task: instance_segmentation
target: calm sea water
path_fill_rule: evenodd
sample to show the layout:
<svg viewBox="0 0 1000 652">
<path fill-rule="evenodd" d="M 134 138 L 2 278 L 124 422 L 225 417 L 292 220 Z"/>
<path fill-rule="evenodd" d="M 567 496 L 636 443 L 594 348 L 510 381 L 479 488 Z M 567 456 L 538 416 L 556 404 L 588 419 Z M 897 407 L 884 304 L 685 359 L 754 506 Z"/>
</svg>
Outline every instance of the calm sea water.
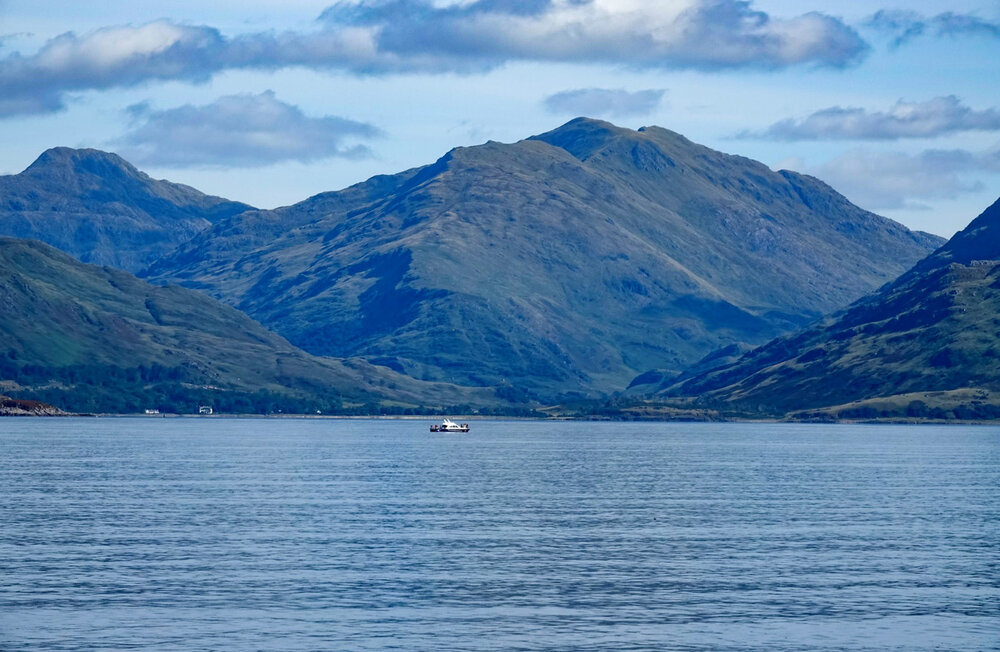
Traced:
<svg viewBox="0 0 1000 652">
<path fill-rule="evenodd" d="M 0 639 L 1 650 L 346 650 L 373 649 L 980 650 L 1000 647 L 1000 428 L 942 427 L 476 422 L 468 435 L 431 435 L 428 421 L 155 419 L 8 419 L 0 421 Z"/>
</svg>

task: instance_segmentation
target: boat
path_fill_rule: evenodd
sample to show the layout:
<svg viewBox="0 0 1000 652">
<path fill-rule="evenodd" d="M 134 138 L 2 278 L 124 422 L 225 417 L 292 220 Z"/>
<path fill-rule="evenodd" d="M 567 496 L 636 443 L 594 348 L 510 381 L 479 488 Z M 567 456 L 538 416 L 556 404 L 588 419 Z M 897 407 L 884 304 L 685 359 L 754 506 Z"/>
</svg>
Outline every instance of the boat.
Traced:
<svg viewBox="0 0 1000 652">
<path fill-rule="evenodd" d="M 467 423 L 457 424 L 445 417 L 441 425 L 434 424 L 430 426 L 430 432 L 459 432 L 464 433 L 469 432 L 470 428 Z"/>
</svg>

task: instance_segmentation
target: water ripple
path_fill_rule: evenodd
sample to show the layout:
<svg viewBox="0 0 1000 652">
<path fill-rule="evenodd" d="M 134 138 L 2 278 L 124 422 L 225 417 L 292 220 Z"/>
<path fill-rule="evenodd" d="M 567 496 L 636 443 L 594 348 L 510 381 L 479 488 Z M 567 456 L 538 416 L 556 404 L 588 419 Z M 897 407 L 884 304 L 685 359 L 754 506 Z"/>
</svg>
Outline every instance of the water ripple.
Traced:
<svg viewBox="0 0 1000 652">
<path fill-rule="evenodd" d="M 0 650 L 289 650 L 390 649 L 631 650 L 974 650 L 1000 647 L 1000 428 L 476 422 L 468 435 L 430 435 L 421 421 L 165 419 L 4 420 L 0 435 Z"/>
</svg>

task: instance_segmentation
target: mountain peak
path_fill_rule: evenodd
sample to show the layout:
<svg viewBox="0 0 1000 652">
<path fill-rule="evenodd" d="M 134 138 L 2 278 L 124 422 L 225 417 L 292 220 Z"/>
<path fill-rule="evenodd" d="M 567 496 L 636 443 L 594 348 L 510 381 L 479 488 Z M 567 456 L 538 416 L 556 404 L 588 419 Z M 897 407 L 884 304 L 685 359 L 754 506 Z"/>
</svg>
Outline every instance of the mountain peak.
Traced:
<svg viewBox="0 0 1000 652">
<path fill-rule="evenodd" d="M 584 160 L 611 141 L 617 138 L 634 136 L 638 133 L 630 129 L 619 127 L 609 122 L 591 118 L 578 117 L 551 131 L 531 137 L 529 140 L 537 140 L 564 149 L 580 160 Z"/>
<path fill-rule="evenodd" d="M 585 129 L 597 131 L 632 131 L 626 128 L 620 127 L 608 121 L 584 116 L 579 116 L 552 130 L 548 133 L 553 133 L 566 130 L 576 130 Z"/>
<path fill-rule="evenodd" d="M 103 161 L 134 170 L 134 166 L 117 154 L 93 148 L 74 148 L 62 146 L 57 146 L 46 150 L 30 165 L 28 169 L 37 167 L 66 165 L 83 161 Z"/>
<path fill-rule="evenodd" d="M 0 233 L 17 237 L 38 239 L 65 251 L 83 261 L 115 266 L 136 271 L 216 221 L 248 209 L 246 205 L 203 194 L 187 186 L 153 179 L 116 154 L 94 149 L 55 147 L 45 151 L 21 174 L 0 176 Z"/>
<path fill-rule="evenodd" d="M 943 265 L 954 263 L 968 264 L 976 260 L 1000 260 L 1000 199 L 998 199 L 966 227 L 924 262 L 928 264 Z"/>
<path fill-rule="evenodd" d="M 588 118 L 577 118 L 551 131 L 535 136 L 530 139 L 542 141 L 565 150 L 581 161 L 588 161 L 598 155 L 624 158 L 633 162 L 639 168 L 651 167 L 655 170 L 662 170 L 664 166 L 672 168 L 672 156 L 687 160 L 691 155 L 718 157 L 726 155 L 697 144 L 678 133 L 658 126 L 645 126 L 635 130 L 618 126 L 605 121 Z"/>
<path fill-rule="evenodd" d="M 86 175 L 93 175 L 103 178 L 121 178 L 126 177 L 149 178 L 117 154 L 90 148 L 79 149 L 67 147 L 55 147 L 44 151 L 22 174 L 33 177 L 43 176 Z"/>
</svg>

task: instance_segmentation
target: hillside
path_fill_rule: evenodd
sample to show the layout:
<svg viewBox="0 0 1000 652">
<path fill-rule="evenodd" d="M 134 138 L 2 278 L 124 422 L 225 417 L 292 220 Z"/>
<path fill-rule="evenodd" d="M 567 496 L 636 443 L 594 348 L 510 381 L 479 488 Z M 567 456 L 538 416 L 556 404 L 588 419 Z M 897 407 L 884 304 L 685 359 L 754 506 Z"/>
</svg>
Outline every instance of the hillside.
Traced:
<svg viewBox="0 0 1000 652">
<path fill-rule="evenodd" d="M 961 232 L 898 279 L 846 309 L 800 333 L 772 341 L 731 364 L 660 389 L 660 396 L 697 396 L 704 402 L 778 414 L 839 406 L 824 413 L 834 416 L 855 416 L 897 412 L 901 416 L 926 416 L 936 400 L 954 414 L 957 407 L 968 415 L 976 415 L 975 405 L 986 406 L 996 403 L 991 393 L 1000 390 L 1000 199 Z M 983 418 L 1000 417 L 1000 407 L 995 414 L 978 414 Z"/>
<path fill-rule="evenodd" d="M 774 172 L 758 162 L 709 150 L 667 130 L 654 127 L 633 131 L 595 120 L 577 119 L 551 132 L 512 144 L 491 143 L 453 150 L 432 165 L 372 180 L 340 192 L 322 194 L 280 210 L 247 212 L 221 221 L 152 266 L 144 275 L 154 281 L 178 283 L 207 292 L 244 311 L 313 354 L 359 356 L 419 378 L 473 385 L 502 385 L 545 397 L 569 393 L 594 394 L 619 390 L 638 373 L 651 368 L 680 370 L 716 348 L 736 343 L 760 344 L 844 305 L 898 275 L 942 242 L 860 209 L 817 180 L 789 172 Z"/>
<path fill-rule="evenodd" d="M 489 394 L 420 382 L 362 361 L 322 359 L 306 354 L 240 312 L 202 294 L 179 287 L 155 287 L 121 270 L 83 264 L 43 243 L 0 236 L 0 392 L 16 398 L 44 400 L 71 411 L 134 411 L 147 408 L 169 409 L 201 403 L 245 411 L 274 410 L 336 410 L 359 405 L 432 406 L 469 402 L 484 406 L 498 402 Z"/>
<path fill-rule="evenodd" d="M 84 262 L 113 266 L 135 272 L 217 221 L 248 209 L 247 205 L 205 195 L 188 186 L 152 179 L 116 155 L 96 150 L 59 147 L 48 150 L 20 174 L 0 177 L 0 235 L 41 240 L 69 253 Z"/>
</svg>

